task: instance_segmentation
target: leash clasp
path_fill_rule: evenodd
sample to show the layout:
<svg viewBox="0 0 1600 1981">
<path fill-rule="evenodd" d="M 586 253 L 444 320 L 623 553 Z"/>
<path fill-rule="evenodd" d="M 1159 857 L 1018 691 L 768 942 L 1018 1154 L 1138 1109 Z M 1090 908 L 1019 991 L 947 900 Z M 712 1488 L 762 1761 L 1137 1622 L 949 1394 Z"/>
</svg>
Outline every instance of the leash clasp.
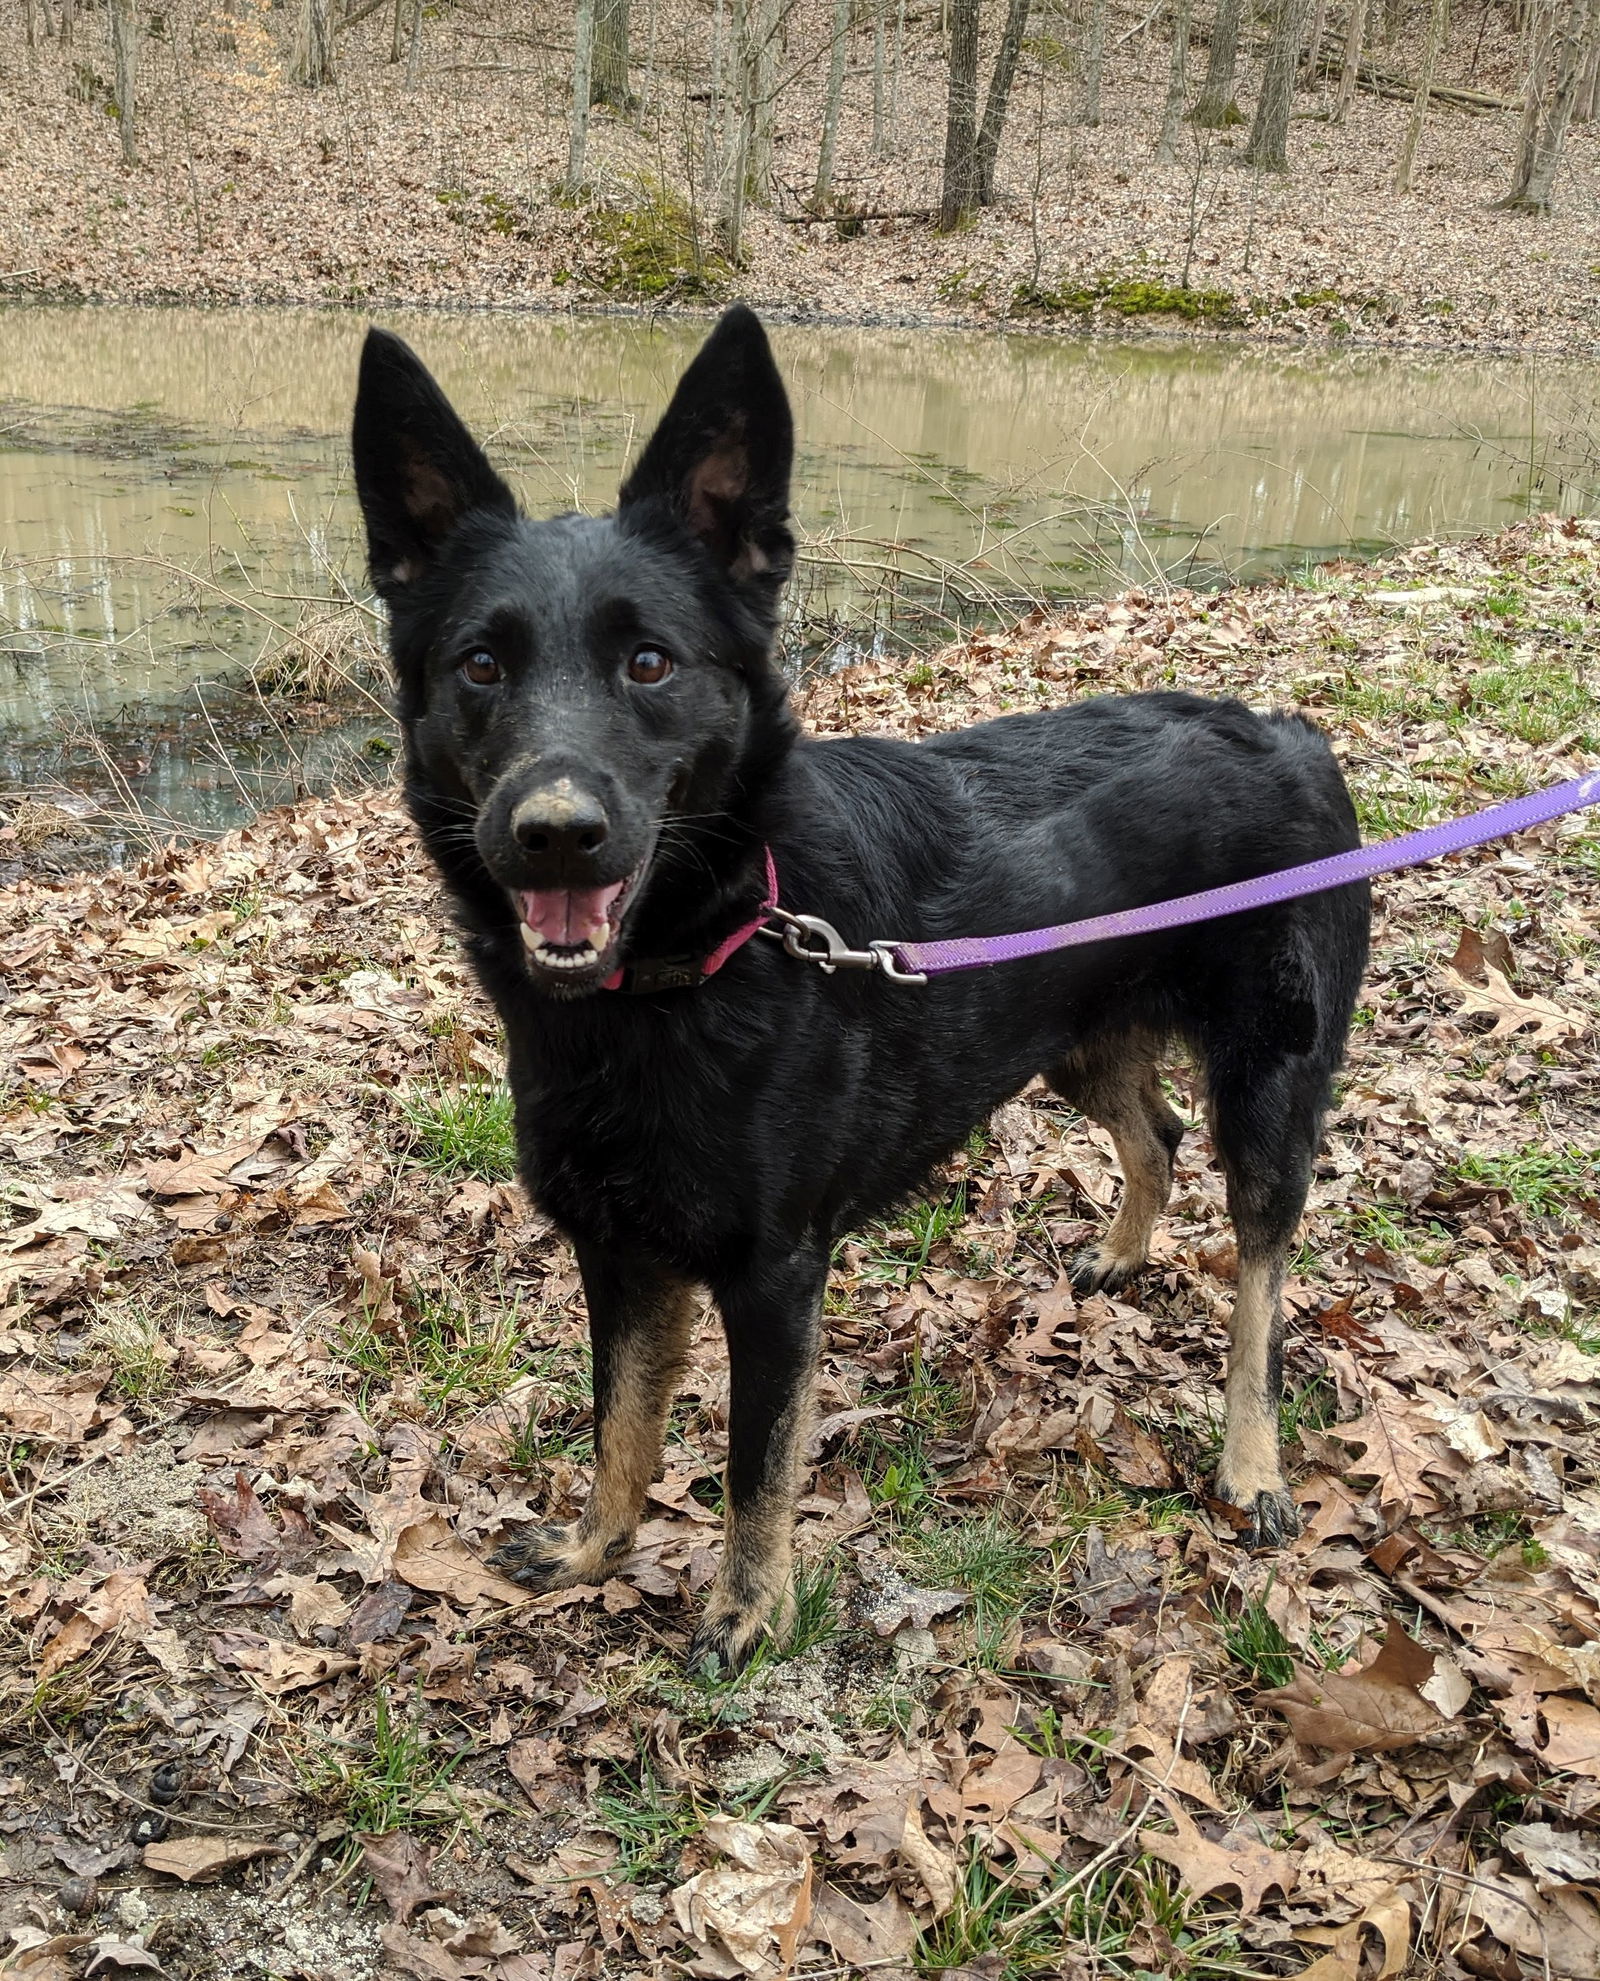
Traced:
<svg viewBox="0 0 1600 1981">
<path fill-rule="evenodd" d="M 925 976 L 900 969 L 894 955 L 894 944 L 877 939 L 861 950 L 851 949 L 833 925 L 820 916 L 793 913 L 776 907 L 768 911 L 772 921 L 783 926 L 766 928 L 762 932 L 781 942 L 788 956 L 814 964 L 827 975 L 840 970 L 874 970 L 896 982 L 918 984 L 927 982 Z"/>
</svg>

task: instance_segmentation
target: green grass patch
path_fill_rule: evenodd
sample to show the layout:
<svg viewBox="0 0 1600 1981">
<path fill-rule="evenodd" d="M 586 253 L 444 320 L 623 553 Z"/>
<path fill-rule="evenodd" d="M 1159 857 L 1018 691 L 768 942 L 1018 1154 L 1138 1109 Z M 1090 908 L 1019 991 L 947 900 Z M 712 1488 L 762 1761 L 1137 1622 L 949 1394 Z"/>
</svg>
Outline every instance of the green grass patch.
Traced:
<svg viewBox="0 0 1600 1981">
<path fill-rule="evenodd" d="M 657 300 L 716 300 L 724 294 L 733 274 L 732 266 L 704 237 L 693 210 L 680 194 L 660 181 L 642 175 L 634 181 L 634 202 L 623 208 L 598 208 L 590 219 L 590 234 L 597 251 L 593 276 L 598 286 L 614 294 Z"/>
<path fill-rule="evenodd" d="M 1536 1215 L 1556 1215 L 1574 1202 L 1591 1199 L 1600 1193 L 1600 1151 L 1569 1145 L 1554 1148 L 1531 1142 L 1520 1150 L 1501 1153 L 1471 1153 L 1460 1158 L 1453 1167 L 1458 1178 L 1505 1191 L 1519 1207 Z"/>
<path fill-rule="evenodd" d="M 1099 309 L 1129 319 L 1148 317 L 1175 317 L 1187 323 L 1219 327 L 1235 327 L 1246 319 L 1238 299 L 1229 292 L 1191 288 L 1158 280 L 1105 274 L 1077 284 L 1064 282 L 1053 288 L 1029 282 L 1018 284 L 1011 295 L 1012 311 L 1019 314 L 1087 315 Z"/>
<path fill-rule="evenodd" d="M 993 1511 L 944 1524 L 929 1523 L 899 1537 L 897 1550 L 909 1574 L 929 1587 L 960 1590 L 971 1598 L 973 1627 L 980 1658 L 990 1663 L 1004 1650 L 1004 1642 L 1045 1562 L 1043 1551 L 1031 1544 L 997 1512 Z"/>
<path fill-rule="evenodd" d="M 464 1745 L 449 1748 L 428 1723 L 432 1715 L 419 1696 L 409 1713 L 398 1714 L 381 1688 L 375 1696 L 375 1722 L 369 1742 L 359 1743 L 322 1736 L 316 1759 L 302 1771 L 302 1787 L 313 1800 L 340 1813 L 352 1835 L 379 1835 L 398 1829 L 455 1824 L 461 1811 L 448 1790 L 449 1780 L 468 1752 Z"/>
<path fill-rule="evenodd" d="M 345 1330 L 339 1345 L 341 1358 L 363 1378 L 363 1401 L 371 1388 L 409 1387 L 423 1415 L 435 1420 L 462 1404 L 473 1408 L 495 1400 L 531 1369 L 524 1342 L 524 1323 L 520 1298 L 480 1305 L 455 1288 L 433 1293 L 415 1288 L 403 1299 L 403 1313 L 380 1319 L 365 1304 Z"/>
<path fill-rule="evenodd" d="M 447 1176 L 472 1177 L 491 1182 L 508 1180 L 515 1174 L 516 1158 L 513 1102 L 508 1086 L 502 1082 L 476 1082 L 456 1087 L 439 1086 L 415 1091 L 402 1102 L 402 1117 L 411 1134 L 411 1154 L 424 1167 Z"/>
</svg>

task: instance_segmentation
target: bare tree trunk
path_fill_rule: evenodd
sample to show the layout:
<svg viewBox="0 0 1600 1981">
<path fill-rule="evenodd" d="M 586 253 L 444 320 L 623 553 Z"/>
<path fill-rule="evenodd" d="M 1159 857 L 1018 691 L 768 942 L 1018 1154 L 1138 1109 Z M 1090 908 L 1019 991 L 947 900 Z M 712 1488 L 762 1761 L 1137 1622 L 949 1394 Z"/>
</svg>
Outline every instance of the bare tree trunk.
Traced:
<svg viewBox="0 0 1600 1981">
<path fill-rule="evenodd" d="M 1427 35 L 1415 92 L 1396 165 L 1392 190 L 1398 195 L 1406 194 L 1411 188 L 1417 150 L 1426 116 L 1434 77 L 1448 30 L 1450 0 L 1432 0 Z"/>
<path fill-rule="evenodd" d="M 897 142 L 899 89 L 904 49 L 906 16 L 906 0 L 897 0 L 895 34 L 890 74 L 888 119 L 891 145 Z"/>
<path fill-rule="evenodd" d="M 329 0 L 302 0 L 291 62 L 291 81 L 304 87 L 322 87 L 335 81 L 334 36 Z"/>
<path fill-rule="evenodd" d="M 1188 87 L 1187 71 L 1191 24 L 1192 0 L 1177 0 L 1174 9 L 1168 85 L 1156 155 L 1156 162 L 1170 165 L 1177 161 L 1178 145 Z"/>
<path fill-rule="evenodd" d="M 25 0 L 25 29 L 26 47 L 32 51 L 37 45 L 36 12 L 35 0 Z"/>
<path fill-rule="evenodd" d="M 812 202 L 817 209 L 823 209 L 831 196 L 835 153 L 846 60 L 850 14 L 850 0 L 835 0 L 833 30 L 823 124 Z"/>
<path fill-rule="evenodd" d="M 1076 120 L 1082 127 L 1097 128 L 1100 124 L 1107 8 L 1107 0 L 1090 0 L 1088 31 L 1084 57 L 1082 89 Z"/>
<path fill-rule="evenodd" d="M 1245 155 L 1245 162 L 1257 170 L 1287 171 L 1287 139 L 1294 85 L 1310 0 L 1279 0 L 1278 18 L 1268 50 L 1255 117 Z"/>
<path fill-rule="evenodd" d="M 887 0 L 873 0 L 873 32 L 872 127 L 870 147 L 873 158 L 883 158 L 887 149 L 886 94 L 887 44 Z"/>
<path fill-rule="evenodd" d="M 75 0 L 61 0 L 58 30 L 61 47 L 71 47 L 73 39 L 73 21 L 75 9 Z"/>
<path fill-rule="evenodd" d="M 1328 117 L 1332 124 L 1342 124 L 1354 99 L 1359 78 L 1359 69 L 1368 9 L 1368 0 L 1351 0 L 1350 11 L 1338 89 Z"/>
<path fill-rule="evenodd" d="M 126 167 L 137 165 L 136 127 L 136 73 L 138 57 L 138 22 L 135 0 L 111 0 L 111 29 L 115 83 L 115 101 L 118 117 L 122 159 Z"/>
<path fill-rule="evenodd" d="M 1314 90 L 1318 85 L 1322 42 L 1326 28 L 1327 0 L 1314 0 L 1314 9 L 1304 54 L 1301 75 L 1302 86 Z"/>
<path fill-rule="evenodd" d="M 597 0 L 592 48 L 590 86 L 592 103 L 602 103 L 622 112 L 629 111 L 633 102 L 629 87 L 629 24 L 630 0 Z"/>
<path fill-rule="evenodd" d="M 584 186 L 590 102 L 596 0 L 577 0 L 575 19 L 575 44 L 569 118 L 569 152 L 564 189 L 569 197 L 576 197 Z"/>
<path fill-rule="evenodd" d="M 1239 39 L 1245 0 L 1217 0 L 1209 49 L 1207 69 L 1199 95 L 1189 113 L 1189 121 L 1201 128 L 1221 128 L 1246 121 L 1234 98 Z"/>
<path fill-rule="evenodd" d="M 939 227 L 948 232 L 969 219 L 979 205 L 979 178 L 977 148 L 977 80 L 979 0 L 949 0 L 950 35 L 947 121 Z"/>
<path fill-rule="evenodd" d="M 415 89 L 420 69 L 420 48 L 424 0 L 411 0 L 411 4 L 404 83 L 408 90 Z"/>
<path fill-rule="evenodd" d="M 1008 0 L 1007 14 L 989 86 L 977 142 L 979 201 L 985 205 L 993 203 L 995 164 L 1023 38 L 1026 32 L 1031 0 Z"/>
<path fill-rule="evenodd" d="M 403 58 L 405 37 L 404 30 L 404 0 L 393 0 L 393 6 L 389 55 L 387 59 L 390 64 L 398 65 Z"/>
<path fill-rule="evenodd" d="M 755 0 L 749 88 L 749 130 L 746 171 L 749 195 L 759 203 L 769 203 L 773 189 L 773 160 L 778 39 L 783 0 Z"/>
<path fill-rule="evenodd" d="M 741 253 L 744 212 L 756 178 L 756 159 L 763 78 L 762 33 L 766 8 L 762 0 L 735 0 L 731 12 L 730 38 L 733 50 L 736 87 L 730 94 L 730 124 L 725 147 L 722 224 L 725 248 L 730 259 L 737 261 Z"/>
<path fill-rule="evenodd" d="M 1535 25 L 1516 177 L 1511 192 L 1495 205 L 1504 210 L 1547 214 L 1566 135 L 1596 33 L 1597 0 L 1567 0 L 1558 22 L 1552 13 Z"/>
</svg>

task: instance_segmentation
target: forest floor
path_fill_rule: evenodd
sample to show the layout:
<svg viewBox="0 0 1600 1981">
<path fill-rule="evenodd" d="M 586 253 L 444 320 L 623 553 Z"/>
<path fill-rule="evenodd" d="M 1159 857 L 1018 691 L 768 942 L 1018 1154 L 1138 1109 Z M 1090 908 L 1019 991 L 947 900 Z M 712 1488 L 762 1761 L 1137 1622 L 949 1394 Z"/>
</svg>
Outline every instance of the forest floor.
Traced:
<svg viewBox="0 0 1600 1981">
<path fill-rule="evenodd" d="M 680 1660 L 716 1558 L 727 1366 L 707 1317 L 633 1559 L 603 1586 L 532 1600 L 483 1564 L 499 1535 L 582 1500 L 590 1456 L 584 1317 L 571 1253 L 513 1182 L 499 1044 L 392 791 L 304 802 L 211 844 L 166 844 L 132 868 L 27 878 L 1 892 L 0 1452 L 9 1504 L 0 1546 L 0 1969 L 31 1981 L 158 1971 L 178 1981 L 561 1981 L 640 1974 L 1059 1976 L 1600 1976 L 1600 825 L 1592 811 L 1378 887 L 1374 959 L 1293 1274 L 1284 1432 L 1305 1535 L 1275 1556 L 1242 1554 L 1206 1491 L 1218 1451 L 1221 1347 L 1235 1254 L 1188 1075 L 1172 1074 L 1189 1133 L 1148 1273 L 1122 1296 L 1073 1299 L 1062 1262 L 1104 1222 L 1118 1190 L 1104 1137 L 1037 1087 L 1005 1107 L 915 1205 L 841 1247 L 802 1513 L 799 1623 L 736 1682 L 691 1681 Z M 1600 767 L 1600 525 L 1540 519 L 1493 537 L 1215 596 L 1135 591 L 908 662 L 872 663 L 817 681 L 802 698 L 813 727 L 911 734 L 1094 692 L 1174 684 L 1308 710 L 1333 735 L 1371 838 Z M 18 806 L 0 832 L 11 847 L 49 835 L 46 808 Z"/>
<path fill-rule="evenodd" d="M 833 319 L 1194 330 L 1195 334 L 1486 349 L 1591 350 L 1600 322 L 1600 126 L 1572 129 L 1552 218 L 1493 211 L 1511 183 L 1519 112 L 1432 107 L 1410 194 L 1390 190 L 1409 104 L 1360 93 L 1342 125 L 1326 121 L 1332 87 L 1300 96 L 1287 176 L 1244 170 L 1245 129 L 1184 134 L 1176 164 L 1154 164 L 1169 44 L 1149 23 L 1113 7 L 1101 125 L 1077 123 L 1076 30 L 1042 7 L 1026 44 L 998 169 L 999 199 L 962 233 L 935 233 L 946 82 L 942 42 L 915 9 L 874 154 L 871 26 L 852 34 L 832 221 L 809 218 L 831 11 L 824 0 L 797 0 L 776 111 L 774 201 L 751 209 L 738 268 L 720 258 L 698 194 L 709 113 L 709 16 L 681 0 L 635 9 L 635 114 L 593 113 L 586 200 L 562 200 L 571 15 L 464 1 L 427 9 L 415 82 L 389 61 L 385 11 L 340 35 L 340 80 L 316 91 L 289 85 L 282 60 L 294 10 L 241 0 L 225 11 L 179 0 L 143 47 L 139 165 L 122 165 L 102 28 L 81 20 L 73 46 L 23 47 L 20 8 L 0 22 L 0 102 L 27 142 L 8 147 L 0 175 L 0 294 L 28 298 L 575 308 L 704 308 L 736 294 L 769 309 Z M 1440 79 L 1516 98 L 1518 49 L 1486 8 L 1457 28 Z M 1415 66 L 1416 20 L 1372 57 L 1391 73 Z M 1261 52 L 1245 52 L 1239 102 L 1252 108 Z"/>
</svg>

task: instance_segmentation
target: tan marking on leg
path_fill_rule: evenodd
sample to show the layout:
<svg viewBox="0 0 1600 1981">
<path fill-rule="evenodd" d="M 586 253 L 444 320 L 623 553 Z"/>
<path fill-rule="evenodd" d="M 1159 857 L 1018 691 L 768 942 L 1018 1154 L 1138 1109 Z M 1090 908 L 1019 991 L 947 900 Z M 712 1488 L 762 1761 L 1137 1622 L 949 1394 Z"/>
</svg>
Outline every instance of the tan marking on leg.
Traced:
<svg viewBox="0 0 1600 1981">
<path fill-rule="evenodd" d="M 1217 1497 L 1249 1514 L 1251 1542 L 1288 1539 L 1299 1527 L 1281 1465 L 1278 1414 L 1281 1385 L 1281 1327 L 1279 1305 L 1285 1260 L 1279 1256 L 1240 1260 L 1237 1295 L 1229 1326 L 1230 1343 L 1225 1394 L 1226 1425 L 1223 1451 L 1217 1478 Z"/>
<path fill-rule="evenodd" d="M 545 1590 L 604 1580 L 628 1558 L 647 1489 L 659 1468 L 666 1426 L 693 1321 L 695 1301 L 692 1287 L 676 1286 L 650 1310 L 633 1318 L 612 1342 L 610 1387 L 604 1412 L 596 1426 L 597 1460 L 591 1494 L 576 1523 L 546 1527 L 508 1544 L 495 1556 L 532 1585 Z"/>
<path fill-rule="evenodd" d="M 693 1663 L 714 1655 L 726 1670 L 742 1668 L 764 1637 L 781 1637 L 793 1613 L 792 1573 L 795 1508 L 804 1435 L 811 1420 L 814 1379 L 808 1373 L 789 1408 L 774 1427 L 767 1454 L 767 1480 L 758 1496 L 741 1509 L 729 1498 L 723 1558 L 690 1654 Z"/>
<path fill-rule="evenodd" d="M 1164 1100 L 1150 1040 L 1129 1040 L 1124 1057 L 1070 1062 L 1054 1079 L 1065 1100 L 1110 1132 L 1123 1178 L 1123 1191 L 1117 1212 L 1103 1237 L 1080 1253 L 1074 1264 L 1074 1282 L 1082 1292 L 1120 1284 L 1145 1265 L 1156 1220 L 1171 1197 L 1172 1165 L 1169 1140 L 1182 1126 Z"/>
</svg>

